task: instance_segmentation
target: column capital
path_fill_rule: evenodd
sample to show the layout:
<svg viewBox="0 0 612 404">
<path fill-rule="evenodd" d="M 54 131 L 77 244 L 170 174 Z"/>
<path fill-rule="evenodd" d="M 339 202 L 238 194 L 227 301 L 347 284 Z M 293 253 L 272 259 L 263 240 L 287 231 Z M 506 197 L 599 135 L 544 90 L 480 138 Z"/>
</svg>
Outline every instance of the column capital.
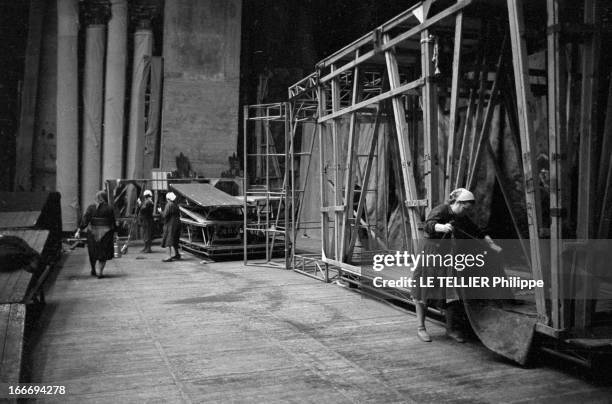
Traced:
<svg viewBox="0 0 612 404">
<path fill-rule="evenodd" d="M 80 8 L 81 20 L 84 26 L 99 24 L 106 24 L 111 17 L 111 2 L 108 0 L 80 0 Z"/>
<path fill-rule="evenodd" d="M 162 9 L 162 3 L 158 0 L 137 0 L 129 3 L 129 13 L 132 26 L 136 29 L 149 29 L 152 25 L 152 21 L 161 17 Z"/>
</svg>

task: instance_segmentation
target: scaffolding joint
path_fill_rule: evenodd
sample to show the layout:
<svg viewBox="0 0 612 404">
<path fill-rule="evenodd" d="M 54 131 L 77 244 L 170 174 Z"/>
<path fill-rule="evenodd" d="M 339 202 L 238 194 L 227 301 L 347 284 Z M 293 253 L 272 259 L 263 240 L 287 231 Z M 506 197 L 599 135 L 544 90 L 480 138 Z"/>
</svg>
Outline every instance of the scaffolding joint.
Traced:
<svg viewBox="0 0 612 404">
<path fill-rule="evenodd" d="M 428 206 L 428 199 L 418 199 L 416 200 L 406 200 L 404 203 L 406 207 L 411 208 Z"/>
</svg>

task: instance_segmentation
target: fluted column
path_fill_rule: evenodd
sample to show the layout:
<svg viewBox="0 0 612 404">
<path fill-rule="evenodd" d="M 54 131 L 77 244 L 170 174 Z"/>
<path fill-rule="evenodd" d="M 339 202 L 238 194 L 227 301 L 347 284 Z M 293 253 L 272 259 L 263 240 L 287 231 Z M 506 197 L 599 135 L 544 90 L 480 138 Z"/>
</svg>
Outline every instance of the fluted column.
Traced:
<svg viewBox="0 0 612 404">
<path fill-rule="evenodd" d="M 57 61 L 58 65 L 57 80 L 57 118 L 56 189 L 61 195 L 62 222 L 64 230 L 68 231 L 76 229 L 78 209 L 78 169 L 78 73 L 77 59 L 78 33 L 78 0 L 57 0 L 58 34 Z"/>
<path fill-rule="evenodd" d="M 131 98 L 129 134 L 128 141 L 127 172 L 127 178 L 143 178 L 144 174 L 143 170 L 144 152 L 145 120 L 145 96 L 146 84 L 150 65 L 153 43 L 153 33 L 149 26 L 145 23 L 143 28 L 138 28 L 134 34 L 134 51 Z"/>
<path fill-rule="evenodd" d="M 104 69 L 105 35 L 106 28 L 103 24 L 91 24 L 86 29 L 85 64 L 83 91 L 83 127 L 81 175 L 81 206 L 85 207 L 93 199 L 95 194 L 102 186 L 101 176 L 102 132 L 103 93 Z"/>
<path fill-rule="evenodd" d="M 126 70 L 128 9 L 126 0 L 111 0 L 111 18 L 108 24 L 106 68 L 104 118 L 104 128 L 102 164 L 102 180 L 122 178 L 123 148 L 124 110 L 125 100 L 125 78 Z"/>
</svg>

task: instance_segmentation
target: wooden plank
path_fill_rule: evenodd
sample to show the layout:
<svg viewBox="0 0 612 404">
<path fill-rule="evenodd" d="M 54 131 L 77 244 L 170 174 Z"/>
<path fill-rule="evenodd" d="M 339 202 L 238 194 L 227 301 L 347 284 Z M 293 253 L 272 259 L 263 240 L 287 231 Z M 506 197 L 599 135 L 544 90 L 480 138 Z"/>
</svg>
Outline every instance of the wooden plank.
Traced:
<svg viewBox="0 0 612 404">
<path fill-rule="evenodd" d="M 399 211 L 401 216 L 402 244 L 404 250 L 407 250 L 409 245 L 411 245 L 409 238 L 409 231 L 407 226 L 406 209 L 409 209 L 409 205 L 404 193 L 402 185 L 402 174 L 399 163 L 397 145 L 395 142 L 390 142 L 389 151 L 390 151 L 392 166 L 395 182 L 394 186 L 396 195 L 398 201 L 405 201 L 405 204 L 398 204 L 397 208 Z"/>
<path fill-rule="evenodd" d="M 304 171 L 305 177 L 301 184 L 301 190 L 299 191 L 298 204 L 298 210 L 296 214 L 297 219 L 296 220 L 295 230 L 300 229 L 301 218 L 301 214 L 303 207 L 303 203 L 308 183 L 308 179 L 311 177 L 310 173 L 310 169 L 314 147 L 315 141 L 317 137 L 317 133 L 319 129 L 319 125 L 315 124 L 314 123 L 311 135 L 311 139 L 308 151 L 305 155 L 300 155 L 300 167 L 302 164 L 302 156 L 307 156 L 306 168 Z M 301 177 L 299 181 L 302 181 Z"/>
<path fill-rule="evenodd" d="M 468 181 L 466 181 L 466 185 L 472 176 L 472 171 L 475 159 L 476 159 L 477 155 L 476 147 L 478 142 L 476 138 L 479 131 L 483 124 L 481 123 L 487 87 L 489 69 L 487 63 L 485 50 L 486 46 L 486 41 L 482 47 L 482 55 L 478 93 L 478 100 L 471 130 L 470 141 L 470 145 L 468 150 L 467 175 Z"/>
<path fill-rule="evenodd" d="M 425 20 L 424 22 L 392 38 L 389 37 L 388 42 L 384 42 L 381 46 L 380 50 L 372 51 L 367 52 L 352 61 L 334 69 L 330 74 L 323 76 L 320 80 L 322 84 L 333 79 L 342 73 L 351 69 L 360 64 L 365 62 L 378 54 L 378 52 L 385 52 L 392 49 L 404 41 L 418 34 L 444 19 L 461 10 L 471 4 L 474 0 L 459 0 L 456 4 L 440 12 L 434 16 Z M 383 31 L 383 37 L 388 34 Z M 321 63 L 325 64 L 325 60 Z"/>
<path fill-rule="evenodd" d="M 594 150 L 596 134 L 595 129 L 595 112 L 596 106 L 595 91 L 597 82 L 598 46 L 597 35 L 594 35 L 583 44 L 582 70 L 581 97 L 579 162 L 579 174 L 580 180 L 579 185 L 577 215 L 577 237 L 586 239 L 594 236 L 593 230 L 594 170 L 595 150 Z M 597 14 L 597 0 L 584 0 L 584 24 L 594 24 Z"/>
<path fill-rule="evenodd" d="M 4 338 L 4 350 L 0 364 L 0 381 L 11 383 L 17 383 L 21 381 L 21 365 L 23 349 L 23 343 L 25 324 L 25 316 L 26 312 L 25 305 L 21 304 L 11 304 L 10 307 L 6 332 L 3 336 Z"/>
<path fill-rule="evenodd" d="M 355 182 L 355 161 L 358 164 L 356 146 L 358 144 L 357 135 L 357 131 L 358 125 L 357 120 L 357 114 L 356 111 L 349 113 L 349 129 L 347 145 L 347 151 L 345 163 L 344 182 L 344 200 L 345 210 L 343 213 L 342 227 L 340 237 L 340 256 L 343 263 L 351 259 L 347 252 L 347 245 L 350 241 L 350 221 L 354 212 L 353 201 Z M 353 72 L 353 82 L 351 102 L 353 106 L 359 101 L 361 97 L 360 93 L 361 87 L 359 83 L 360 77 L 360 71 L 357 66 Z M 356 51 L 357 56 L 359 51 Z"/>
<path fill-rule="evenodd" d="M 355 224 L 351 231 L 347 255 L 351 256 L 357 240 L 359 227 L 357 224 L 357 220 L 359 220 L 364 212 L 367 198 L 368 188 L 369 182 L 371 175 L 374 158 L 374 155 L 378 141 L 379 135 L 379 130 L 381 115 L 380 107 L 377 107 L 375 122 L 373 128 L 372 139 L 368 153 L 366 165 L 362 181 L 362 186 L 357 209 L 355 216 L 356 219 Z"/>
<path fill-rule="evenodd" d="M 434 76 L 433 55 L 433 51 L 435 38 L 429 34 L 428 30 L 421 31 L 421 63 L 422 73 L 425 83 L 422 93 L 423 126 L 424 144 L 424 154 L 423 158 L 424 166 L 424 177 L 428 206 L 426 210 L 426 214 L 438 204 L 440 199 L 440 180 L 443 179 L 439 162 L 438 149 L 438 99 L 435 85 L 432 81 Z"/>
<path fill-rule="evenodd" d="M 353 112 L 381 102 L 390 98 L 407 93 L 424 85 L 424 80 L 420 78 L 409 83 L 402 85 L 397 88 L 360 102 L 356 103 L 352 105 L 326 115 L 318 119 L 319 122 L 323 122 L 340 117 Z"/>
<path fill-rule="evenodd" d="M 579 168 L 579 184 L 576 229 L 577 238 L 588 239 L 595 236 L 594 227 L 594 212 L 596 185 L 596 131 L 596 120 L 597 100 L 596 93 L 598 78 L 600 35 L 596 29 L 588 40 L 584 42 L 581 68 L 582 74 L 580 123 Z M 595 282 L 591 274 L 593 262 L 589 259 L 580 258 L 577 265 L 586 272 L 578 291 L 574 319 L 574 325 L 579 329 L 590 327 L 592 317 L 595 307 L 592 298 L 596 287 Z M 588 26 L 598 25 L 599 13 L 599 7 L 598 0 L 584 0 L 584 23 Z"/>
<path fill-rule="evenodd" d="M 523 156 L 523 165 L 527 215 L 531 252 L 531 269 L 534 280 L 543 280 L 541 260 L 542 256 L 539 239 L 539 230 L 541 222 L 540 213 L 540 195 L 533 169 L 537 167 L 534 154 L 535 148 L 535 133 L 533 129 L 533 123 L 529 111 L 533 109 L 529 83 L 529 71 L 524 24 L 523 4 L 522 0 L 507 0 L 510 26 L 510 33 L 512 48 L 512 57 L 515 75 L 515 81 L 520 134 L 521 138 L 521 148 Z M 544 297 L 544 292 L 542 288 L 536 288 L 535 292 L 536 306 L 539 315 L 543 323 L 548 324 L 548 317 Z"/>
<path fill-rule="evenodd" d="M 327 146 L 325 142 L 326 134 L 326 123 L 317 123 L 319 138 L 319 180 L 320 202 L 320 206 L 324 207 L 328 205 L 327 188 L 327 182 L 325 162 L 325 150 Z M 321 251 L 322 255 L 328 255 L 331 253 L 331 249 L 329 245 L 329 213 L 321 211 Z M 318 114 L 319 116 L 323 115 L 326 103 L 325 89 L 321 86 L 317 86 L 318 110 Z"/>
<path fill-rule="evenodd" d="M 9 318 L 10 309 L 11 305 L 9 304 L 0 304 L 0 358 L 4 357 L 5 344 L 5 340 L 7 333 Z"/>
<path fill-rule="evenodd" d="M 287 101 L 283 106 L 285 120 L 284 127 L 285 131 L 284 136 L 285 143 L 284 150 L 285 156 L 284 160 L 285 168 L 283 189 L 284 215 L 283 227 L 284 233 L 284 243 L 285 267 L 288 269 L 292 267 L 294 250 L 290 247 L 290 243 L 295 243 L 295 235 L 297 232 L 294 225 L 295 221 L 294 190 L 295 179 L 293 174 L 295 170 L 294 166 L 293 145 L 294 132 L 291 124 L 293 121 L 291 105 Z M 278 228 L 281 214 L 281 207 L 279 203 L 275 226 Z M 274 250 L 274 241 L 270 248 L 270 255 Z M 277 234 L 273 233 L 273 242 Z M 290 229 L 291 233 L 287 230 Z"/>
<path fill-rule="evenodd" d="M 560 213 L 563 207 L 563 186 L 565 176 L 562 157 L 565 151 L 566 143 L 566 131 L 564 119 L 565 113 L 565 105 L 563 97 L 565 96 L 565 81 L 563 77 L 565 70 L 565 59 L 561 54 L 560 33 L 556 30 L 549 30 L 547 41 L 547 66 L 548 78 L 547 82 L 548 94 L 548 119 L 550 194 L 550 206 L 551 212 L 559 213 L 550 215 L 551 225 L 550 229 L 551 247 L 550 255 L 551 281 L 551 324 L 554 329 L 564 329 L 569 321 L 568 305 L 564 293 L 564 269 L 563 262 L 560 258 L 563 250 L 563 218 Z M 547 0 L 547 27 L 557 26 L 560 22 L 559 11 L 561 0 Z"/>
<path fill-rule="evenodd" d="M 30 227 L 34 227 L 36 224 L 41 213 L 40 211 L 25 211 L 23 212 L 0 212 L 0 228 L 9 228 Z"/>
<path fill-rule="evenodd" d="M 333 119 L 331 124 L 332 128 L 332 158 L 334 183 L 333 184 L 335 205 L 339 206 L 343 205 L 342 200 L 342 183 L 340 169 L 340 152 L 341 148 L 340 129 L 340 124 L 337 119 Z M 344 216 L 342 211 L 335 211 L 334 218 L 334 258 L 339 261 L 343 260 L 340 248 L 340 240 L 341 224 Z M 331 95 L 332 111 L 335 112 L 339 110 L 340 106 L 341 89 L 339 81 L 340 77 L 335 77 L 331 83 Z M 332 65 L 332 70 L 335 70 L 335 66 Z"/>
<path fill-rule="evenodd" d="M 246 192 L 249 186 L 249 166 L 248 153 L 249 137 L 248 126 L 249 106 L 244 104 L 243 109 L 243 174 L 243 187 L 245 196 L 243 202 L 243 220 L 243 231 L 246 232 L 247 226 L 247 216 L 246 212 L 248 212 Z M 243 243 L 243 264 L 246 265 L 248 260 L 248 253 L 247 246 L 248 238 L 244 236 Z M 257 166 L 257 160 L 256 162 L 256 176 L 259 172 Z M 189 239 L 191 239 L 190 230 L 188 226 L 188 231 Z M 256 140 L 256 147 L 259 147 L 259 141 Z M 258 121 L 254 125 L 259 126 Z"/>
<path fill-rule="evenodd" d="M 393 114 L 402 170 L 402 176 L 404 189 L 406 197 L 410 200 L 418 199 L 416 184 L 414 176 L 412 154 L 408 139 L 408 132 L 403 104 L 399 97 L 393 97 L 392 102 Z M 391 89 L 399 87 L 400 81 L 397 62 L 393 49 L 389 49 L 385 54 L 387 71 L 389 78 L 389 84 Z M 413 251 L 418 250 L 417 241 L 420 237 L 418 226 L 420 220 L 420 216 L 417 209 L 413 208 L 408 211 L 410 222 L 411 235 Z M 384 44 L 389 40 L 389 36 L 385 35 L 383 39 Z"/>
<path fill-rule="evenodd" d="M 453 169 L 455 153 L 455 141 L 457 129 L 457 108 L 459 99 L 461 64 L 461 51 L 463 35 L 463 12 L 459 12 L 456 16 L 455 21 L 455 31 L 451 85 L 450 108 L 448 138 L 447 155 L 445 173 L 445 184 L 444 195 L 449 195 L 451 191 L 451 183 L 453 176 Z"/>
<path fill-rule="evenodd" d="M 608 238 L 612 227 L 612 150 L 610 150 L 612 147 L 612 79 L 610 83 L 606 116 L 605 125 L 603 134 L 604 144 L 602 147 L 600 170 L 600 178 L 598 182 L 598 195 L 601 195 L 600 219 L 597 231 L 597 238 Z"/>
<path fill-rule="evenodd" d="M 364 35 L 360 38 L 329 56 L 320 62 L 321 67 L 328 67 L 336 63 L 350 54 L 360 47 L 370 43 L 375 40 L 374 31 Z M 413 6 L 394 17 L 380 26 L 377 30 L 381 32 L 386 32 L 414 18 L 413 12 L 423 5 L 423 0 Z"/>
<path fill-rule="evenodd" d="M 15 190 L 30 191 L 32 187 L 32 147 L 35 136 L 34 131 L 38 85 L 39 68 L 40 62 L 43 21 L 47 2 L 43 0 L 30 0 L 27 45 L 26 43 L 25 68 L 23 86 L 22 103 L 20 113 L 19 132 L 16 145 Z"/>
<path fill-rule="evenodd" d="M 32 274 L 22 269 L 18 269 L 10 272 L 0 272 L 0 304 L 15 303 L 21 302 L 26 296 L 28 286 L 32 277 Z"/>
<path fill-rule="evenodd" d="M 456 176 L 454 182 L 454 189 L 464 186 L 464 180 L 467 169 L 467 166 L 469 162 L 469 156 L 467 156 L 468 150 L 470 128 L 470 124 L 474 125 L 476 123 L 471 119 L 475 104 L 476 90 L 475 88 L 471 88 L 465 117 L 464 121 L 462 139 L 459 157 L 458 160 L 458 167 Z"/>
<path fill-rule="evenodd" d="M 21 238 L 23 240 L 35 251 L 40 254 L 42 254 L 48 241 L 50 233 L 48 230 L 20 229 L 4 229 L 0 231 L 0 235 L 12 236 Z"/>
<path fill-rule="evenodd" d="M 501 70 L 503 66 L 503 60 L 505 55 L 506 45 L 506 37 L 504 37 L 500 50 L 500 52 L 496 67 L 495 77 L 490 94 L 487 108 L 485 113 L 484 118 L 476 144 L 474 159 L 472 167 L 469 171 L 469 175 L 467 183 L 467 188 L 470 189 L 474 186 L 476 178 L 476 173 L 479 166 L 482 155 L 484 142 L 488 142 L 486 135 L 489 131 L 489 129 L 497 103 L 499 92 L 499 84 L 501 80 Z"/>
<path fill-rule="evenodd" d="M 32 354 L 32 379 L 43 384 L 63 384 L 69 388 L 69 399 L 75 402 L 138 402 L 147 401 L 180 402 L 454 402 L 459 397 L 470 402 L 529 401 L 534 399 L 569 402 L 598 400 L 605 403 L 611 387 L 593 384 L 571 372 L 553 367 L 523 368 L 498 359 L 479 343 L 459 345 L 444 336 L 444 329 L 439 323 L 428 321 L 427 327 L 434 340 L 435 348 L 416 339 L 416 318 L 405 310 L 365 296 L 357 291 L 324 284 L 290 271 L 225 262 L 203 264 L 189 256 L 158 271 L 151 271 L 151 265 L 164 255 L 160 250 L 145 260 L 131 254 L 107 263 L 108 280 L 99 281 L 89 277 L 86 252 L 81 249 L 69 255 L 48 298 L 54 302 L 53 313 L 43 312 L 43 329 Z"/>
<path fill-rule="evenodd" d="M 349 272 L 355 275 L 360 275 L 362 274 L 361 267 L 349 264 L 323 256 L 322 259 L 323 262 L 336 266 L 340 268 L 345 271 Z"/>
</svg>

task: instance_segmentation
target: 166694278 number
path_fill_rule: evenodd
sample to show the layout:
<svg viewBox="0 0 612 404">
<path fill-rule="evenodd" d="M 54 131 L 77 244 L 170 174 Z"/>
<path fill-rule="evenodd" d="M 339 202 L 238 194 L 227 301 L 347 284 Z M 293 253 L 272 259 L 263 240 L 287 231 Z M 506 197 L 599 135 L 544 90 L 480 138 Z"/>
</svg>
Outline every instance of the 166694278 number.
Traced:
<svg viewBox="0 0 612 404">
<path fill-rule="evenodd" d="M 20 397 L 25 398 L 29 397 L 54 396 L 67 394 L 67 390 L 65 385 L 43 384 L 25 384 L 21 383 L 19 384 L 4 384 L 0 396 L 0 398 Z"/>
</svg>

